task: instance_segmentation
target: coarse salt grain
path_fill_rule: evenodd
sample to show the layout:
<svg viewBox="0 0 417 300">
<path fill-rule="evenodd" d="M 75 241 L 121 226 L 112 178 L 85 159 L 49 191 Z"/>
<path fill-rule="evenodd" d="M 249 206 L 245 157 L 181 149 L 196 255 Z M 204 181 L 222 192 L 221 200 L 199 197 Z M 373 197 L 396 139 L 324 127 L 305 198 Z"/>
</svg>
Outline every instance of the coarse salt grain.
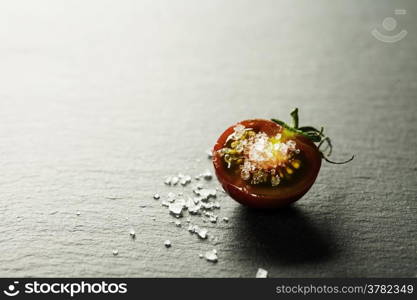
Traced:
<svg viewBox="0 0 417 300">
<path fill-rule="evenodd" d="M 205 259 L 210 262 L 214 262 L 213 263 L 218 261 L 217 251 L 214 249 L 210 251 L 207 251 L 205 254 Z"/>
<path fill-rule="evenodd" d="M 256 277 L 257 278 L 267 278 L 268 274 L 268 271 L 264 269 L 260 268 L 257 270 Z"/>
</svg>

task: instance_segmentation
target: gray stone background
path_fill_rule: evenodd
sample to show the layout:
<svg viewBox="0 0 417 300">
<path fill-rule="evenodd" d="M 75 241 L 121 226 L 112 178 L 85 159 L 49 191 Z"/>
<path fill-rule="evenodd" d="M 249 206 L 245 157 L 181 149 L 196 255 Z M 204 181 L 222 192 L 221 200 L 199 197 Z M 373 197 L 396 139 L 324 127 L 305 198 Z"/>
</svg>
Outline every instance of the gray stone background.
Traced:
<svg viewBox="0 0 417 300">
<path fill-rule="evenodd" d="M 417 110 L 417 3 L 411 1 L 219 1 L 2 1 L 0 9 L 0 276 L 250 277 L 254 276 L 258 267 L 268 269 L 270 277 L 375 276 L 416 276 Z M 343 159 L 355 152 L 356 160 L 345 166 L 324 165 L 316 183 L 306 196 L 289 209 L 267 213 L 245 209 L 223 194 L 218 197 L 222 207 L 218 215 L 229 217 L 230 223 L 204 224 L 218 241 L 202 241 L 172 224 L 173 219 L 152 195 L 158 191 L 164 198 L 171 189 L 163 184 L 164 176 L 179 173 L 195 175 L 212 166 L 204 153 L 226 127 L 242 119 L 279 117 L 285 119 L 294 106 L 299 106 L 302 124 L 325 126 L 335 145 L 334 159 Z M 390 37 L 405 29 L 408 36 L 395 43 L 384 43 L 371 35 L 373 28 Z M 220 260 L 214 265 L 199 258 L 198 253 L 217 248 Z M 399 23 L 391 33 L 381 26 L 385 17 L 394 17 Z M 131 228 L 135 229 L 137 237 L 134 241 L 128 236 Z M 163 245 L 165 239 L 171 239 L 172 247 L 167 250 Z M 394 9 L 406 9 L 406 15 L 395 15 Z M 218 186 L 214 178 L 208 186 Z M 112 249 L 118 249 L 119 255 L 113 256 Z"/>
</svg>

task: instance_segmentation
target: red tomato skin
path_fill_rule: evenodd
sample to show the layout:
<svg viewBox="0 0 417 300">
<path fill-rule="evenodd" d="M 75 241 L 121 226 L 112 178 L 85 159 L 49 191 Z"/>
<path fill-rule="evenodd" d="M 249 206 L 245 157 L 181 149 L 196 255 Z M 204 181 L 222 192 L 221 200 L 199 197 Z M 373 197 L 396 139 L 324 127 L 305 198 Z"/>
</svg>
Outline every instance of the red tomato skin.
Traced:
<svg viewBox="0 0 417 300">
<path fill-rule="evenodd" d="M 223 159 L 217 151 L 223 148 L 229 135 L 233 133 L 236 125 L 241 124 L 248 128 L 253 128 L 256 130 L 260 130 L 268 134 L 274 134 L 282 132 L 283 128 L 274 122 L 268 120 L 258 119 L 253 120 L 246 120 L 238 123 L 230 127 L 224 131 L 217 141 L 213 149 L 213 163 L 216 175 L 223 188 L 228 195 L 241 204 L 252 208 L 267 209 L 271 209 L 284 207 L 298 200 L 307 193 L 315 181 L 321 167 L 322 156 L 316 145 L 309 139 L 300 135 L 294 135 L 291 139 L 295 141 L 308 164 L 308 168 L 304 172 L 302 179 L 291 187 L 287 187 L 283 189 L 270 187 L 268 192 L 254 192 L 253 189 L 263 190 L 247 184 L 236 184 L 228 173 L 228 170 L 223 161 Z"/>
</svg>

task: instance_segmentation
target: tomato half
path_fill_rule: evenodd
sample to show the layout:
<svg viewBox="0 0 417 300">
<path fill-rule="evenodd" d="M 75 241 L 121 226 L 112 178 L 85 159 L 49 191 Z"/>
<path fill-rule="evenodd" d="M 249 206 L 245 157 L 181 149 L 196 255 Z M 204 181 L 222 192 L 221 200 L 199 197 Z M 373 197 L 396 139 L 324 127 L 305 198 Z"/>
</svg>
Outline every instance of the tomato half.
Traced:
<svg viewBox="0 0 417 300">
<path fill-rule="evenodd" d="M 290 126 L 283 126 L 274 121 L 259 119 L 241 121 L 230 127 L 221 134 L 213 149 L 213 162 L 216 175 L 224 189 L 233 199 L 246 206 L 257 208 L 276 208 L 285 206 L 298 200 L 309 190 L 315 181 L 319 172 L 323 156 L 319 149 L 310 138 L 296 130 L 291 130 Z"/>
</svg>

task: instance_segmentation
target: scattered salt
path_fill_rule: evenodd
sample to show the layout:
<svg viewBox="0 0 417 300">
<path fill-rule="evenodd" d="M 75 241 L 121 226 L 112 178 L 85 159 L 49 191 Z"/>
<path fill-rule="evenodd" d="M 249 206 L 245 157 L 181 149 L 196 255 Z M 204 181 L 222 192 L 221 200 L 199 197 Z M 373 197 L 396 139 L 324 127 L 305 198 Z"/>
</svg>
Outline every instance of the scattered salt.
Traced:
<svg viewBox="0 0 417 300">
<path fill-rule="evenodd" d="M 205 188 L 205 184 L 203 185 L 202 179 L 209 181 L 214 177 L 209 170 L 205 171 L 194 177 L 180 173 L 176 175 L 170 176 L 165 179 L 164 183 L 174 189 L 182 189 L 178 191 L 173 190 L 167 194 L 167 197 L 162 197 L 158 194 L 154 194 L 154 199 L 157 200 L 163 198 L 161 202 L 162 206 L 167 206 L 170 214 L 177 218 L 181 218 L 185 213 L 187 217 L 184 222 L 177 220 L 170 222 L 179 227 L 185 227 L 184 229 L 189 231 L 191 235 L 195 235 L 200 239 L 210 241 L 211 244 L 216 244 L 218 240 L 208 233 L 208 229 L 202 228 L 195 224 L 191 224 L 191 220 L 190 216 L 205 216 L 200 218 L 200 222 L 206 223 L 210 222 L 217 223 L 219 217 L 212 212 L 216 209 L 220 209 L 220 202 L 212 200 L 217 198 L 217 192 L 224 191 L 219 188 Z M 217 251 L 214 249 L 203 254 L 198 256 L 214 263 L 218 261 Z M 167 248 L 171 247 L 171 242 L 167 240 L 163 243 Z M 185 187 L 192 184 L 194 178 L 196 181 L 188 191 Z M 207 151 L 207 155 L 211 158 L 211 151 Z M 154 216 L 152 219 L 156 220 Z M 211 184 L 207 182 L 207 185 Z"/>
</svg>

